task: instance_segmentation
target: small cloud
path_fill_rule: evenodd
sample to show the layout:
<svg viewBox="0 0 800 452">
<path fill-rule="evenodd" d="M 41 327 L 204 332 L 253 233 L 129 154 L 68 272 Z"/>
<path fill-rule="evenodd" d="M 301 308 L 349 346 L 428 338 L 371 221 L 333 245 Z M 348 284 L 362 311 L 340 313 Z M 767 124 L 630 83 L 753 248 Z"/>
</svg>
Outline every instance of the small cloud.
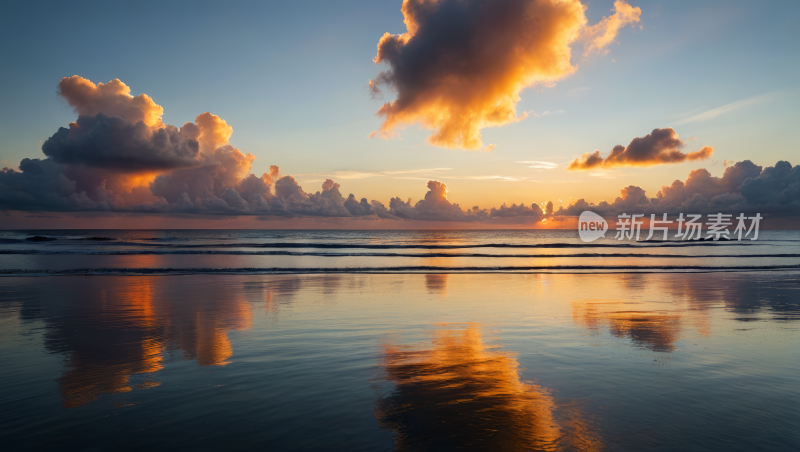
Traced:
<svg viewBox="0 0 800 452">
<path fill-rule="evenodd" d="M 305 182 L 314 182 L 323 181 L 327 178 L 342 179 L 346 180 L 361 179 L 375 177 L 387 177 L 397 179 L 428 179 L 439 173 L 452 170 L 452 168 L 430 168 L 428 169 L 419 169 L 388 171 L 375 171 L 375 172 L 351 170 L 338 170 L 326 172 L 315 173 L 297 174 L 297 177 L 309 176 L 320 177 L 324 179 L 303 180 Z"/>
<path fill-rule="evenodd" d="M 540 161 L 520 161 L 515 163 L 525 164 L 528 165 L 528 168 L 537 169 L 541 170 L 542 169 L 548 170 L 557 168 L 558 164 L 550 162 Z"/>
<path fill-rule="evenodd" d="M 662 164 L 679 163 L 689 161 L 707 160 L 712 156 L 714 149 L 709 146 L 705 146 L 699 150 L 685 153 L 680 150 L 685 147 L 685 143 L 672 128 L 655 129 L 649 134 L 643 137 L 635 137 L 628 146 L 618 145 L 604 158 L 598 149 L 591 153 L 585 153 L 579 158 L 574 159 L 567 167 L 567 171 L 596 170 L 602 168 L 625 167 L 647 167 Z"/>
<path fill-rule="evenodd" d="M 679 125 L 692 122 L 700 122 L 705 121 L 740 108 L 764 102 L 769 100 L 773 97 L 772 93 L 756 96 L 730 103 L 689 117 L 679 121 L 675 125 Z"/>
<path fill-rule="evenodd" d="M 491 175 L 479 175 L 477 176 L 440 176 L 440 178 L 445 179 L 470 180 L 493 180 L 511 182 L 541 182 L 524 176 L 513 176 Z"/>
<path fill-rule="evenodd" d="M 496 145 L 494 144 L 489 144 L 483 149 L 485 152 L 489 152 L 494 150 L 496 147 Z"/>
<path fill-rule="evenodd" d="M 564 113 L 566 111 L 562 109 L 563 110 L 553 111 L 555 112 L 547 111 L 542 112 L 544 113 L 539 114 L 532 110 L 523 112 L 523 116 L 525 117 L 530 116 L 539 117 L 543 117 L 558 114 Z"/>
<path fill-rule="evenodd" d="M 623 1 L 615 1 L 613 10 L 614 14 L 603 18 L 600 22 L 584 30 L 583 34 L 583 38 L 587 43 L 584 52 L 585 56 L 595 53 L 607 54 L 609 45 L 614 42 L 619 30 L 623 27 L 627 25 L 635 26 L 635 24 L 640 22 L 641 9 L 637 7 L 633 7 Z"/>
<path fill-rule="evenodd" d="M 566 96 L 571 98 L 575 98 L 579 97 L 585 92 L 591 88 L 589 87 L 577 87 L 567 91 Z"/>
</svg>

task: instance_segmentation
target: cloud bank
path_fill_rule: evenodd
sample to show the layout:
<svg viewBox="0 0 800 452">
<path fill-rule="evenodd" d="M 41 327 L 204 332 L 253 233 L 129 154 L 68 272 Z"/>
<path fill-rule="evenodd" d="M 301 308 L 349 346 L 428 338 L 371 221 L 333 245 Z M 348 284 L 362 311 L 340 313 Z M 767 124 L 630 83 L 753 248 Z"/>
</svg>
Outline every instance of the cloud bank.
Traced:
<svg viewBox="0 0 800 452">
<path fill-rule="evenodd" d="M 758 212 L 768 216 L 800 216 L 800 168 L 783 161 L 765 169 L 746 160 L 727 167 L 722 177 L 714 177 L 705 169 L 692 170 L 687 179 L 664 186 L 654 198 L 648 198 L 641 187 L 627 186 L 613 203 L 588 204 L 584 199 L 555 210 L 552 202 L 503 205 L 496 208 L 464 207 L 449 200 L 447 185 L 428 178 L 426 193 L 416 201 L 395 197 L 387 204 L 370 198 L 343 194 L 341 185 L 328 177 L 316 191 L 307 192 L 293 176 L 282 174 L 277 165 L 261 176 L 251 173 L 255 156 L 231 146 L 232 128 L 221 118 L 206 111 L 179 128 L 160 121 L 164 110 L 145 95 L 130 96 L 130 89 L 118 80 L 98 85 L 76 76 L 61 80 L 60 93 L 80 115 L 68 128 L 61 128 L 42 145 L 45 158 L 25 158 L 17 169 L 6 167 L 0 171 L 0 209 L 32 212 L 135 212 L 159 214 L 198 214 L 206 216 L 231 216 L 337 218 L 372 220 L 455 222 L 481 224 L 530 224 L 554 217 L 578 216 L 584 209 L 607 215 L 635 211 L 639 213 Z M 634 159 L 641 148 L 653 156 L 652 149 L 673 149 L 681 142 L 670 128 L 633 141 L 618 158 Z M 525 161 L 533 166 L 554 167 L 553 163 Z M 405 175 L 402 170 L 368 175 Z M 437 170 L 417 170 L 425 174 Z"/>
<path fill-rule="evenodd" d="M 779 161 L 773 166 L 764 168 L 746 160 L 727 167 L 722 177 L 714 177 L 705 168 L 691 171 L 686 181 L 677 180 L 668 186 L 663 186 L 654 198 L 649 198 L 643 189 L 633 185 L 623 188 L 620 196 L 610 203 L 605 201 L 595 204 L 580 199 L 565 208 L 561 207 L 555 213 L 556 217 L 575 216 L 587 210 L 603 215 L 615 216 L 622 213 L 651 214 L 671 214 L 690 213 L 694 214 L 723 213 L 759 213 L 770 216 L 800 216 L 800 165 L 794 166 L 785 161 Z"/>
<path fill-rule="evenodd" d="M 62 78 L 57 93 L 68 102 L 79 116 L 68 128 L 61 128 L 43 143 L 42 150 L 46 158 L 24 158 L 17 169 L 5 167 L 0 173 L 0 208 L 25 211 L 91 211 L 249 215 L 344 217 L 446 221 L 484 221 L 496 217 L 504 220 L 517 217 L 535 220 L 543 215 L 537 206 L 514 205 L 490 210 L 475 208 L 465 210 L 448 200 L 446 184 L 429 180 L 428 190 L 423 199 L 415 203 L 397 198 L 391 200 L 388 207 L 378 201 L 341 194 L 341 185 L 327 178 L 317 192 L 307 193 L 292 176 L 281 174 L 278 166 L 271 166 L 270 171 L 260 176 L 250 173 L 256 156 L 233 147 L 229 142 L 233 130 L 222 118 L 207 112 L 180 127 L 164 124 L 161 118 L 164 110 L 145 94 L 131 96 L 129 87 L 119 80 L 97 84 L 78 76 Z M 388 172 L 399 175 L 404 171 Z"/>
<path fill-rule="evenodd" d="M 657 129 L 644 137 L 636 137 L 626 146 L 616 145 L 605 159 L 598 149 L 592 153 L 585 153 L 581 158 L 573 160 L 566 168 L 570 171 L 579 171 L 603 168 L 626 167 L 644 167 L 670 163 L 679 163 L 689 161 L 705 160 L 711 157 L 714 151 L 712 147 L 705 146 L 699 150 L 686 153 L 679 150 L 685 146 L 685 142 L 680 139 L 678 134 L 671 128 Z"/>
<path fill-rule="evenodd" d="M 369 82 L 371 93 L 378 98 L 386 88 L 396 92 L 396 99 L 383 104 L 377 114 L 385 119 L 376 133 L 386 138 L 392 136 L 397 128 L 414 122 L 434 131 L 427 141 L 439 147 L 492 150 L 493 144 L 483 148 L 480 129 L 499 126 L 523 120 L 528 114 L 517 115 L 516 108 L 522 89 L 538 84 L 551 85 L 575 72 L 576 68 L 571 62 L 572 48 L 576 42 L 583 42 L 587 54 L 600 52 L 613 42 L 622 26 L 639 22 L 641 10 L 621 1 L 614 2 L 615 14 L 588 28 L 585 7 L 579 0 L 403 0 L 402 9 L 407 32 L 397 35 L 385 33 L 379 41 L 374 63 L 385 63 L 388 67 Z"/>
</svg>

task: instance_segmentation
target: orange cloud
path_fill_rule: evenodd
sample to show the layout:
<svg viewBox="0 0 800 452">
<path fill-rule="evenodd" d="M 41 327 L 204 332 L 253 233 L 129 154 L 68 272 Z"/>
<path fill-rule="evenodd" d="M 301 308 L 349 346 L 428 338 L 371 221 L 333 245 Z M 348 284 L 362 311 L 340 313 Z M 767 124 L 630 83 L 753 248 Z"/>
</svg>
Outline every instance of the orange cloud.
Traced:
<svg viewBox="0 0 800 452">
<path fill-rule="evenodd" d="M 79 76 L 75 76 L 62 78 L 58 85 L 58 95 L 65 99 L 74 109 L 77 114 L 93 116 L 99 113 L 124 118 L 134 124 L 140 121 L 144 122 L 148 127 L 159 128 L 165 126 L 162 122 L 163 108 L 155 103 L 147 94 L 141 94 L 135 97 L 130 95 L 131 88 L 117 78 L 105 84 L 101 83 L 95 84 L 89 80 Z"/>
<path fill-rule="evenodd" d="M 199 143 L 202 152 L 214 151 L 220 146 L 227 144 L 233 132 L 232 127 L 224 120 L 218 116 L 207 112 L 197 116 L 195 120 L 197 126 L 198 132 L 196 137 Z M 187 122 L 184 127 L 191 124 Z"/>
<path fill-rule="evenodd" d="M 398 128 L 415 122 L 433 131 L 427 142 L 437 146 L 475 150 L 483 149 L 480 129 L 499 126 L 523 120 L 528 114 L 517 115 L 516 108 L 522 89 L 537 84 L 550 85 L 572 74 L 577 68 L 571 64 L 572 45 L 588 32 L 593 37 L 587 49 L 598 50 L 611 43 L 624 23 L 638 22 L 640 11 L 619 0 L 615 5 L 617 13 L 587 30 L 584 4 L 577 0 L 508 0 L 504 1 L 404 0 L 402 7 L 407 32 L 399 35 L 384 34 L 379 43 L 374 63 L 386 63 L 390 67 L 368 83 L 373 96 L 381 96 L 381 87 L 388 87 L 397 92 L 396 100 L 383 104 L 377 114 L 385 118 L 378 132 L 384 139 L 392 136 Z"/>
<path fill-rule="evenodd" d="M 623 1 L 617 0 L 614 4 L 614 14 L 604 18 L 596 24 L 585 29 L 583 37 L 588 43 L 584 51 L 584 55 L 587 56 L 593 53 L 608 53 L 607 46 L 614 42 L 620 28 L 626 25 L 640 22 L 641 9 L 632 7 Z"/>
<path fill-rule="evenodd" d="M 255 157 L 228 145 L 233 129 L 220 117 L 207 112 L 197 115 L 195 123 L 187 122 L 180 128 L 162 123 L 163 108 L 145 94 L 134 97 L 130 95 L 130 88 L 118 79 L 98 85 L 77 75 L 60 80 L 58 92 L 80 116 L 66 128 L 62 128 L 44 143 L 42 149 L 49 161 L 30 163 L 49 165 L 52 172 L 60 172 L 67 178 L 60 181 L 59 191 L 75 190 L 68 204 L 99 207 L 105 209 L 126 210 L 138 205 L 158 210 L 167 207 L 163 195 L 175 190 L 204 197 L 223 195 L 228 188 L 240 186 L 241 194 L 259 193 L 269 198 L 268 187 L 278 175 L 277 167 L 259 178 L 249 173 Z M 180 187 L 168 187 L 174 178 L 181 182 Z M 239 197 L 229 194 L 228 199 L 241 205 Z M 171 170 L 184 169 L 173 177 Z"/>
<path fill-rule="evenodd" d="M 672 128 L 656 129 L 644 137 L 635 137 L 627 147 L 620 145 L 615 146 L 604 160 L 599 150 L 589 153 L 585 153 L 581 158 L 573 160 L 567 167 L 567 171 L 577 171 L 601 168 L 626 167 L 636 166 L 641 167 L 646 167 L 660 164 L 702 160 L 710 158 L 714 151 L 712 147 L 706 146 L 699 150 L 686 153 L 680 151 L 686 144 Z"/>
</svg>

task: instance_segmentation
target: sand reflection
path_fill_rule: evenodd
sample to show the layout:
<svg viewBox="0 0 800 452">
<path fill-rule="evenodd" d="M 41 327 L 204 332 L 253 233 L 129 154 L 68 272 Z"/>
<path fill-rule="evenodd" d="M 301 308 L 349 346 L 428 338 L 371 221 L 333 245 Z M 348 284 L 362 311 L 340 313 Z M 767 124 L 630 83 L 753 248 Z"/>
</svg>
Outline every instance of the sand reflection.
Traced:
<svg viewBox="0 0 800 452">
<path fill-rule="evenodd" d="M 395 450 L 479 450 L 502 451 L 535 450 L 551 451 L 564 449 L 582 451 L 601 450 L 601 444 L 588 425 L 572 410 L 568 416 L 560 416 L 556 401 L 545 388 L 520 380 L 518 362 L 513 355 L 484 345 L 478 325 L 444 325 L 434 332 L 431 348 L 422 350 L 390 345 L 384 347 L 383 363 L 387 380 L 396 386 L 390 395 L 379 399 L 375 415 L 382 427 L 396 431 Z"/>
</svg>

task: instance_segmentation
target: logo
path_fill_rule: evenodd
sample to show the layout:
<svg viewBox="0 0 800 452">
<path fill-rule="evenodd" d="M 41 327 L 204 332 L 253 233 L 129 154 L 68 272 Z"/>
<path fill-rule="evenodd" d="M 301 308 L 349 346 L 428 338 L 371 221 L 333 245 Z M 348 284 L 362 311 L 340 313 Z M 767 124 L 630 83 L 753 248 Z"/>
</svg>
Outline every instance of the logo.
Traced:
<svg viewBox="0 0 800 452">
<path fill-rule="evenodd" d="M 608 223 L 600 216 L 590 211 L 584 211 L 579 218 L 578 227 L 581 240 L 585 242 L 591 242 L 602 237 L 604 238 L 605 234 L 608 229 Z"/>
</svg>

